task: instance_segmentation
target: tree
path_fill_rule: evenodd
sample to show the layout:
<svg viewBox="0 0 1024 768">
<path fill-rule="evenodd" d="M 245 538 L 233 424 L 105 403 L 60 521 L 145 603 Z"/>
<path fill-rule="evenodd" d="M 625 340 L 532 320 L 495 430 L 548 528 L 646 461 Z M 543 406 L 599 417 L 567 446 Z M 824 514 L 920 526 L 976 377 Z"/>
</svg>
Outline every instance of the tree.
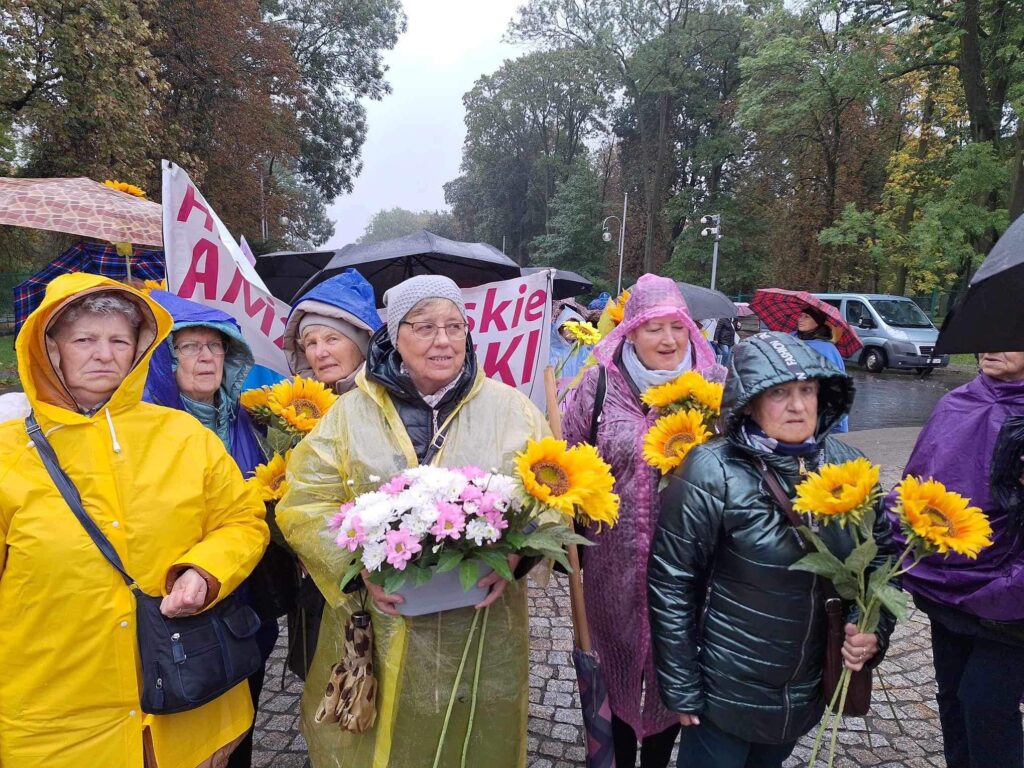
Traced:
<svg viewBox="0 0 1024 768">
<path fill-rule="evenodd" d="M 448 211 L 425 211 L 415 212 L 399 207 L 378 211 L 370 220 L 363 233 L 358 239 L 357 243 L 371 243 L 400 237 L 422 230 L 426 230 L 434 234 L 451 239 L 458 239 L 452 216 Z"/>
</svg>

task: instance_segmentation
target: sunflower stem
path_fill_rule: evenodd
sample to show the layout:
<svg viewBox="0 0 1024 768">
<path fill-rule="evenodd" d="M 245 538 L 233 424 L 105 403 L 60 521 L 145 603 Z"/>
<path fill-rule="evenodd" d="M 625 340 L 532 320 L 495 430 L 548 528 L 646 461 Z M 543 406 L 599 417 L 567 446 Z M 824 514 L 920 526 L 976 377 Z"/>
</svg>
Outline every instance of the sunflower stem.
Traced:
<svg viewBox="0 0 1024 768">
<path fill-rule="evenodd" d="M 819 726 L 808 763 L 809 768 L 813 768 L 822 742 L 823 735 L 827 731 L 830 722 L 834 714 L 834 709 L 840 694 L 840 686 L 837 686 L 829 703 L 825 711 L 825 715 Z"/>
<path fill-rule="evenodd" d="M 832 731 L 828 763 L 826 768 L 832 768 L 834 761 L 836 750 L 839 725 L 842 719 L 842 714 L 845 704 L 852 674 L 850 669 L 844 666 L 840 679 L 840 685 L 841 693 L 836 714 L 833 721 Z"/>
<path fill-rule="evenodd" d="M 452 688 L 447 708 L 432 767 L 437 768 L 440 764 L 442 751 L 450 722 L 451 715 L 458 689 L 461 681 L 469 651 L 476 629 L 479 618 L 480 612 L 475 610 L 474 616 Z"/>
</svg>

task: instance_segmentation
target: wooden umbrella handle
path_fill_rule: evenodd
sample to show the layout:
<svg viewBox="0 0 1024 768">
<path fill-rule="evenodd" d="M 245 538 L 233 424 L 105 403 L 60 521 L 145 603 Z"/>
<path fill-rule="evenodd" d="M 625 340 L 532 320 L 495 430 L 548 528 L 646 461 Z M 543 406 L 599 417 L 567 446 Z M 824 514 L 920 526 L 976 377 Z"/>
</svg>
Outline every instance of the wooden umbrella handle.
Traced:
<svg viewBox="0 0 1024 768">
<path fill-rule="evenodd" d="M 591 648 L 589 629 L 584 603 L 583 587 L 578 548 L 574 543 L 567 547 L 568 558 L 571 568 L 569 579 L 569 587 L 571 608 L 576 645 L 584 652 L 589 652 Z M 556 439 L 562 439 L 561 418 L 557 396 L 557 389 L 553 367 L 549 365 L 544 369 L 544 378 L 548 419 L 551 430 Z"/>
</svg>

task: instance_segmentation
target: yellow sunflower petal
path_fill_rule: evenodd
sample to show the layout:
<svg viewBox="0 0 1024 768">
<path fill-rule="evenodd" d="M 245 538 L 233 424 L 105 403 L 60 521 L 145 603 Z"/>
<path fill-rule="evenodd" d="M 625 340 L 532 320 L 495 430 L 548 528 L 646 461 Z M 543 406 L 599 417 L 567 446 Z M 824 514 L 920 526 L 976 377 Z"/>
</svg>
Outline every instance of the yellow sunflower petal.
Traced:
<svg viewBox="0 0 1024 768">
<path fill-rule="evenodd" d="M 255 487 L 264 501 L 275 501 L 281 499 L 287 489 L 287 484 L 285 480 L 285 474 L 287 463 L 290 458 L 291 450 L 282 455 L 276 453 L 270 461 L 255 468 L 253 477 L 249 478 L 247 482 Z"/>
<path fill-rule="evenodd" d="M 615 299 L 610 301 L 606 307 L 606 311 L 610 319 L 616 326 L 622 322 L 624 314 L 625 305 L 630 296 L 629 290 L 623 290 L 621 294 Z"/>
<path fill-rule="evenodd" d="M 598 329 L 589 323 L 585 322 L 569 322 L 563 326 L 574 338 L 577 343 L 589 346 L 596 344 L 602 337 Z"/>
<path fill-rule="evenodd" d="M 322 383 L 298 376 L 293 380 L 285 380 L 271 387 L 269 391 L 268 408 L 283 421 L 287 428 L 295 432 L 307 433 L 312 430 L 337 399 L 337 395 L 328 390 Z"/>
<path fill-rule="evenodd" d="M 826 464 L 797 486 L 794 508 L 797 512 L 808 513 L 823 519 L 834 519 L 841 525 L 851 520 L 857 522 L 876 497 L 879 469 L 865 458 L 859 458 L 839 464 Z"/>
<path fill-rule="evenodd" d="M 644 437 L 643 457 L 648 464 L 666 474 L 681 465 L 692 448 L 705 442 L 712 436 L 705 426 L 703 414 L 693 408 L 665 415 L 658 419 Z"/>
<path fill-rule="evenodd" d="M 529 441 L 526 450 L 518 454 L 515 461 L 517 473 L 527 494 L 549 507 L 567 516 L 579 514 L 589 518 L 587 501 L 606 519 L 617 513 L 617 504 L 609 499 L 614 481 L 609 468 L 592 446 L 582 445 L 569 449 L 565 441 L 547 437 L 539 441 Z"/>
<path fill-rule="evenodd" d="M 261 387 L 243 392 L 240 397 L 240 405 L 248 411 L 251 411 L 262 408 L 267 408 L 269 405 L 269 397 L 270 393 L 268 387 Z"/>
<path fill-rule="evenodd" d="M 129 194 L 136 197 L 143 198 L 147 197 L 145 191 L 138 187 L 129 183 L 112 180 L 105 180 L 104 185 L 115 190 Z"/>
<path fill-rule="evenodd" d="M 957 493 L 947 490 L 942 483 L 932 479 L 923 482 L 912 476 L 907 476 L 897 488 L 898 501 L 896 509 L 908 535 L 915 536 L 931 550 L 943 554 L 953 551 L 974 560 L 980 551 L 991 544 L 992 529 L 988 519 L 979 507 L 971 507 L 969 500 Z"/>
<path fill-rule="evenodd" d="M 664 409 L 674 406 L 694 406 L 703 407 L 715 415 L 720 411 L 723 394 L 723 385 L 708 381 L 697 372 L 689 371 L 672 381 L 662 385 L 648 389 L 642 397 L 644 403 L 654 408 Z"/>
</svg>

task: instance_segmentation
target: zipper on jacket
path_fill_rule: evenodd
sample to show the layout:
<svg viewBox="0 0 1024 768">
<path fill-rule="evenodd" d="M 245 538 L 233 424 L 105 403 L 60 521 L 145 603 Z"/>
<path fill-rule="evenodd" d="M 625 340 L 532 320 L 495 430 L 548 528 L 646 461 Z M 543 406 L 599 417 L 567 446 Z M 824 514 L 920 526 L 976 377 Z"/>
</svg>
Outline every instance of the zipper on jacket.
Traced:
<svg viewBox="0 0 1024 768">
<path fill-rule="evenodd" d="M 812 589 L 810 595 L 810 611 L 804 638 L 801 644 L 796 671 L 797 674 L 802 667 L 806 656 L 807 644 L 809 640 L 814 623 L 815 607 L 815 595 L 817 592 L 817 584 L 818 576 L 812 573 Z M 783 728 L 783 738 L 787 737 L 791 714 L 790 687 L 792 679 L 784 687 L 784 694 L 785 716 Z"/>
</svg>

